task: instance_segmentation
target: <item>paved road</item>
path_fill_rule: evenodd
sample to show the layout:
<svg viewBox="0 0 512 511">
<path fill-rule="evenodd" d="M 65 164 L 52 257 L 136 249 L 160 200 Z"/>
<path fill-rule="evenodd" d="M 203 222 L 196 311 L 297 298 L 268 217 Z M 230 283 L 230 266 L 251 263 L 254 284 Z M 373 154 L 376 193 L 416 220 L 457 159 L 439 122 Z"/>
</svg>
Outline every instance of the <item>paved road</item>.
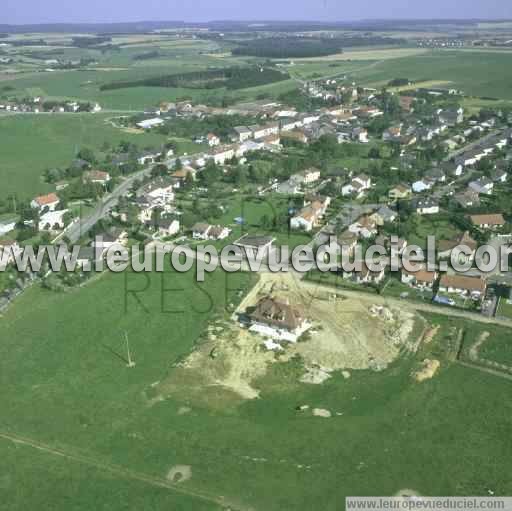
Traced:
<svg viewBox="0 0 512 511">
<path fill-rule="evenodd" d="M 483 137 L 459 149 L 448 154 L 448 156 L 442 160 L 446 162 L 476 147 L 485 142 L 496 135 L 501 133 L 504 131 L 500 129 L 501 130 L 495 130 L 489 133 Z"/>
<path fill-rule="evenodd" d="M 109 215 L 112 210 L 118 203 L 120 197 L 127 195 L 135 182 L 145 177 L 149 177 L 153 169 L 156 164 L 153 164 L 131 175 L 125 179 L 117 186 L 113 192 L 106 196 L 97 204 L 92 212 L 87 217 L 79 219 L 75 222 L 69 225 L 68 227 L 57 239 L 67 236 L 75 244 L 79 239 L 92 229 L 97 222 Z M 164 164 L 171 168 L 176 162 L 177 158 L 172 158 L 165 161 Z M 200 156 L 202 153 L 192 155 L 188 155 L 182 158 L 194 158 Z"/>
<path fill-rule="evenodd" d="M 106 217 L 117 204 L 120 198 L 129 192 L 135 181 L 139 180 L 146 176 L 150 175 L 153 165 L 131 175 L 126 179 L 111 193 L 102 199 L 95 207 L 92 213 L 86 217 L 79 219 L 73 223 L 62 233 L 61 237 L 66 236 L 70 239 L 72 243 L 75 243 L 90 230 L 92 229 L 97 222 Z"/>
<path fill-rule="evenodd" d="M 495 317 L 487 317 L 480 314 L 427 303 L 423 303 L 369 293 L 368 292 L 339 288 L 314 282 L 304 281 L 305 274 L 291 270 L 289 273 L 295 277 L 298 282 L 302 281 L 302 285 L 306 289 L 311 290 L 312 295 L 320 289 L 328 290 L 339 295 L 350 297 L 373 304 L 380 304 L 401 309 L 407 309 L 414 312 L 425 312 L 474 321 L 487 324 L 494 324 L 505 327 L 512 328 L 512 320 L 493 318 Z M 182 246 L 185 254 L 194 259 L 199 258 L 196 250 L 186 246 Z M 163 244 L 155 241 L 156 250 L 162 251 L 162 246 L 165 245 L 175 248 L 174 244 Z M 214 258 L 210 261 L 205 261 L 205 257 L 201 257 L 201 260 L 215 264 L 220 267 L 218 258 Z M 270 271 L 266 265 L 262 264 L 260 272 L 265 273 Z M 242 271 L 249 271 L 248 265 L 245 261 L 242 265 Z"/>
<path fill-rule="evenodd" d="M 360 291 L 337 288 L 337 294 L 355 298 L 363 301 L 390 306 L 402 309 L 408 309 L 413 311 L 433 313 L 451 317 L 455 317 L 488 324 L 495 324 L 507 327 L 512 327 L 512 320 L 499 319 L 486 317 L 479 314 L 446 307 L 438 306 L 428 303 L 424 303 L 405 300 Z M 304 284 L 312 289 L 321 287 L 328 288 L 332 290 L 336 288 L 312 282 L 304 282 Z"/>
<path fill-rule="evenodd" d="M 329 233 L 334 232 L 337 228 L 343 230 L 347 228 L 363 215 L 372 213 L 387 204 L 381 203 L 383 204 L 362 204 L 364 205 L 352 204 L 343 206 L 336 215 L 331 218 L 327 223 L 316 235 L 312 243 L 318 245 L 327 244 L 329 241 Z"/>
</svg>

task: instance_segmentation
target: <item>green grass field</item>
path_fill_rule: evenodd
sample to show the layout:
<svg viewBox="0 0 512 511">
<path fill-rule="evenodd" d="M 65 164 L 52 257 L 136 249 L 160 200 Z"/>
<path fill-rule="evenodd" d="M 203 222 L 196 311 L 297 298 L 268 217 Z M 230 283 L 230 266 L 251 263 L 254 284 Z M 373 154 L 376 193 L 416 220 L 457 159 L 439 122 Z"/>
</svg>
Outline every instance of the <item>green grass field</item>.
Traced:
<svg viewBox="0 0 512 511">
<path fill-rule="evenodd" d="M 468 95 L 506 99 L 512 99 L 512 85 L 510 85 L 512 76 L 512 54 L 508 53 L 440 51 L 436 51 L 414 56 L 387 60 L 352 72 L 351 76 L 366 84 L 383 85 L 393 78 L 405 77 L 415 81 L 438 80 L 449 81 L 453 83 L 452 87 L 461 89 Z"/>
<path fill-rule="evenodd" d="M 106 123 L 107 115 L 71 114 L 69 115 L 34 115 L 12 116 L 0 118 L 0 153 L 2 157 L 0 168 L 0 198 L 15 193 L 21 198 L 30 198 L 39 193 L 43 193 L 54 189 L 42 180 L 41 175 L 46 168 L 59 167 L 67 167 L 81 147 L 88 147 L 98 151 L 105 141 L 115 145 L 123 139 L 137 144 L 141 149 L 146 146 L 159 146 L 166 140 L 163 136 L 150 133 L 138 134 L 126 133 Z"/>
<path fill-rule="evenodd" d="M 23 510 L 32 502 L 40 509 L 59 509 L 71 511 L 89 511 L 93 509 L 100 511 L 139 509 L 166 509 L 176 511 L 221 511 L 221 507 L 203 500 L 179 494 L 129 478 L 118 477 L 93 466 L 89 466 L 45 453 L 23 445 L 1 440 L 0 445 L 0 490 L 2 494 L 2 506 L 10 510 Z"/>
<path fill-rule="evenodd" d="M 172 366 L 191 350 L 208 320 L 223 313 L 226 288 L 235 289 L 247 282 L 245 276 L 214 273 L 201 288 L 194 283 L 191 274 L 165 273 L 163 289 L 175 289 L 162 297 L 161 276 L 151 275 L 147 291 L 139 295 L 143 308 L 132 295 L 125 310 L 124 275 L 108 275 L 78 291 L 58 295 L 38 289 L 31 290 L 5 315 L 0 339 L 1 409 L 0 430 L 30 438 L 73 455 L 88 455 L 101 466 L 114 464 L 154 478 L 164 478 L 170 467 L 179 464 L 191 465 L 193 475 L 184 488 L 223 497 L 241 509 L 306 511 L 315 508 L 332 511 L 342 508 L 345 495 L 389 495 L 408 487 L 429 495 L 485 494 L 489 487 L 499 495 L 510 494 L 511 447 L 502 434 L 508 430 L 512 404 L 503 398 L 510 390 L 511 382 L 449 363 L 444 354 L 450 329 L 460 324 L 477 336 L 484 327 L 438 317 L 430 320 L 444 324 L 438 338 L 418 354 L 419 360 L 432 355 L 443 360 L 440 375 L 422 385 L 414 383 L 409 376 L 418 359 L 409 355 L 383 373 L 353 372 L 350 381 L 338 375 L 319 387 L 297 383 L 302 367 L 296 361 L 275 365 L 259 384 L 262 399 L 215 408 L 192 401 L 185 387 L 170 400 L 148 402 L 151 386 L 172 372 Z M 70 510 L 69 500 L 79 500 L 71 509 L 137 509 L 137 502 L 150 498 L 152 509 L 218 509 L 195 500 L 129 480 L 90 466 L 1 440 L 0 483 L 10 510 L 31 508 L 42 494 L 54 510 Z M 303 404 L 326 408 L 340 414 L 327 421 L 298 413 L 294 408 Z M 130 371 L 115 353 L 124 354 L 123 331 L 128 331 L 136 367 Z M 129 289 L 143 289 L 148 284 L 144 275 L 127 274 Z M 178 410 L 187 405 L 193 412 L 182 416 Z M 106 496 L 107 488 L 113 488 L 119 499 Z M 19 459 L 15 472 L 10 468 L 15 455 Z"/>
<path fill-rule="evenodd" d="M 507 299 L 503 298 L 500 301 L 499 308 L 497 314 L 499 316 L 504 317 L 510 319 L 512 319 L 512 304 L 508 303 Z"/>
<path fill-rule="evenodd" d="M 248 511 L 339 511 L 347 495 L 392 495 L 407 487 L 425 495 L 512 495 L 512 444 L 509 440 L 512 381 L 456 364 L 453 349 L 457 330 L 463 329 L 468 347 L 486 331 L 491 334 L 480 354 L 502 363 L 512 363 L 511 330 L 437 315 L 425 316 L 429 323 L 441 325 L 437 336 L 416 354 L 405 355 L 383 372 L 353 371 L 349 380 L 338 374 L 319 386 L 298 383 L 304 370 L 299 359 L 273 365 L 255 385 L 262 393 L 258 400 L 242 401 L 216 385 L 206 388 L 200 401 L 195 390 L 178 381 L 170 399 L 152 400 L 156 383 L 168 380 L 175 367 L 202 341 L 205 329 L 213 319 L 231 320 L 231 307 L 254 280 L 248 274 L 209 274 L 205 284 L 197 284 L 193 275 L 168 272 L 161 274 L 107 274 L 88 282 L 83 288 L 59 294 L 35 286 L 21 296 L 0 320 L 0 510 L 47 509 L 53 511 L 220 511 L 227 508 Z M 121 52 L 86 52 L 98 61 L 97 70 L 32 74 L 10 81 L 18 96 L 26 94 L 99 101 L 104 108 L 127 109 L 155 105 L 160 101 L 189 96 L 201 101 L 225 91 L 143 88 L 100 92 L 101 83 L 231 64 L 244 60 L 198 54 L 216 50 L 216 44 L 202 41 L 157 41 L 163 55 L 144 61 L 134 61 L 133 56 L 152 50 L 156 44 L 143 34 L 116 41 L 124 46 Z M 158 134 L 128 134 L 105 123 L 108 114 L 95 115 L 15 116 L 0 118 L 0 198 L 14 193 L 24 199 L 52 189 L 40 179 L 45 168 L 68 165 L 80 147 L 100 148 L 105 141 L 115 144 L 124 139 L 143 147 L 160 145 L 166 138 Z M 343 74 L 363 85 L 381 84 L 397 77 L 450 82 L 468 94 L 512 99 L 512 53 L 491 52 L 401 52 L 365 49 L 356 55 L 302 62 L 287 68 L 297 78 Z M 224 216 L 215 222 L 231 226 L 237 216 L 245 217 L 250 232 L 259 232 L 263 215 L 271 218 L 286 212 L 288 200 L 271 196 L 265 201 L 229 200 Z M 447 219 L 420 218 L 408 242 L 423 244 L 427 233 L 451 239 L 457 232 Z M 158 484 L 176 464 L 191 466 L 192 478 L 180 485 L 190 496 Z M 418 385 L 410 374 L 425 357 L 441 360 L 441 370 L 433 379 Z M 261 94 L 277 95 L 298 84 L 290 81 L 235 92 L 240 98 L 251 99 Z M 330 409 L 334 417 L 325 419 L 297 412 L 298 405 Z M 13 442 L 1 434 L 23 436 L 48 447 L 43 450 Z M 295 234 L 289 239 L 284 231 L 277 235 L 277 243 L 304 244 L 310 236 Z M 136 368 L 126 368 L 125 331 L 129 337 Z M 392 281 L 387 294 L 397 297 L 405 288 Z M 338 163 L 358 168 L 367 160 L 355 158 Z M 22 65 L 35 70 L 43 65 L 28 57 Z M 66 56 L 77 57 L 74 49 L 66 49 Z M 7 283 L 0 274 L 0 289 Z"/>
<path fill-rule="evenodd" d="M 512 367 L 512 338 L 509 331 L 505 329 L 501 329 L 492 335 L 484 342 L 479 351 L 479 354 L 481 358 Z M 510 314 L 511 306 L 507 306 L 510 308 L 505 312 L 509 312 L 507 317 L 503 310 L 497 315 L 502 315 L 510 319 L 512 318 L 512 314 Z"/>
<path fill-rule="evenodd" d="M 428 236 L 435 236 L 437 240 L 450 240 L 455 238 L 460 233 L 449 221 L 446 215 L 434 215 L 432 216 L 422 216 L 412 217 L 414 227 L 408 236 L 409 244 L 413 244 L 425 248 L 427 247 L 427 240 Z"/>
</svg>

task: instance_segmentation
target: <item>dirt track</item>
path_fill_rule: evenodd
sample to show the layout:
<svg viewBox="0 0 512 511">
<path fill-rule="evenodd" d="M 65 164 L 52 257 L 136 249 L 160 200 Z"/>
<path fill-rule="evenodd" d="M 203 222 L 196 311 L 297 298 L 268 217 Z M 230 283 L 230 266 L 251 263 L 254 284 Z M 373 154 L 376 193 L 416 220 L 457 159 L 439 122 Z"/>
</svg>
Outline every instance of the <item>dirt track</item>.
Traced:
<svg viewBox="0 0 512 511">
<path fill-rule="evenodd" d="M 254 511 L 250 508 L 240 508 L 239 504 L 235 505 L 231 504 L 223 497 L 217 496 L 198 490 L 193 489 L 169 482 L 167 479 L 163 479 L 139 472 L 117 465 L 106 463 L 90 456 L 73 453 L 62 448 L 58 448 L 42 443 L 30 438 L 7 432 L 0 431 L 0 438 L 21 445 L 33 448 L 40 451 L 72 461 L 90 466 L 124 479 L 136 480 L 157 487 L 166 488 L 175 492 L 209 502 L 222 506 L 228 506 L 235 511 Z"/>
</svg>

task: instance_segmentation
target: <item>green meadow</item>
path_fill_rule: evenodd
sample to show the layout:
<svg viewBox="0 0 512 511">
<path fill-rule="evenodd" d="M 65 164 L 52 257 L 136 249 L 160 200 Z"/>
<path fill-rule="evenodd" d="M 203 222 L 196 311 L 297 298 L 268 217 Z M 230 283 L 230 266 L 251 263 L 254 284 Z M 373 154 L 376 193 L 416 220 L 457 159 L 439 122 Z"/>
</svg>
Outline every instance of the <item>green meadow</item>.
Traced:
<svg viewBox="0 0 512 511">
<path fill-rule="evenodd" d="M 67 114 L 55 115 L 40 114 L 34 115 L 11 116 L 0 118 L 0 179 L 2 183 L 0 190 L 0 197 L 16 194 L 22 199 L 31 198 L 37 194 L 54 190 L 51 186 L 45 183 L 41 176 L 45 169 L 55 167 L 68 167 L 80 148 L 85 147 L 98 151 L 105 142 L 116 144 L 123 140 L 135 143 L 142 149 L 147 146 L 160 146 L 166 139 L 161 135 L 149 133 L 138 134 L 128 133 L 115 128 L 107 122 L 108 116 L 101 114 Z"/>
<path fill-rule="evenodd" d="M 434 51 L 416 56 L 385 60 L 353 72 L 351 76 L 366 85 L 383 85 L 393 78 L 405 77 L 415 81 L 424 81 L 439 80 L 452 82 L 451 87 L 463 90 L 467 95 L 505 99 L 512 99 L 512 53 L 444 51 Z"/>
<path fill-rule="evenodd" d="M 198 285 L 191 274 L 168 272 L 161 275 L 107 274 L 78 291 L 56 294 L 36 288 L 24 294 L 0 321 L 1 432 L 27 437 L 75 457 L 85 456 L 96 461 L 94 466 L 0 439 L 0 484 L 5 491 L 12 511 L 38 505 L 41 494 L 54 510 L 80 509 L 137 509 L 137 502 L 151 500 L 151 509 L 217 510 L 216 499 L 221 495 L 232 508 L 277 511 L 339 510 L 347 495 L 391 495 L 406 487 L 427 495 L 485 495 L 489 488 L 498 495 L 511 494 L 512 445 L 508 441 L 512 403 L 503 397 L 510 393 L 512 382 L 452 363 L 453 329 L 463 328 L 473 337 L 492 327 L 439 317 L 427 318 L 442 327 L 433 342 L 424 346 L 416 356 L 406 355 L 384 372 L 354 371 L 348 381 L 338 374 L 320 386 L 298 383 L 303 367 L 297 360 L 275 365 L 256 384 L 261 390 L 261 398 L 250 402 L 226 398 L 226 406 L 218 406 L 226 391 L 207 389 L 217 403 L 197 402 L 185 384 L 165 400 L 151 401 L 151 387 L 172 373 L 174 367 L 201 341 L 204 328 L 214 318 L 230 319 L 226 305 L 237 300 L 250 283 L 249 275 L 216 273 L 209 275 L 205 284 Z M 152 479 L 164 480 L 171 467 L 178 465 L 191 466 L 192 477 L 179 488 L 212 497 L 212 504 L 177 494 L 172 488 L 155 489 Z M 421 385 L 412 381 L 411 372 L 426 356 L 441 359 L 441 372 Z M 332 410 L 332 419 L 319 418 L 295 410 L 302 404 Z M 127 369 L 124 331 L 128 334 L 136 368 Z M 127 477 L 107 469 L 113 465 L 131 472 Z M 15 472 L 11 468 L 15 457 L 20 461 Z M 108 487 L 118 498 L 107 495 Z M 141 293 L 126 295 L 126 289 Z"/>
</svg>

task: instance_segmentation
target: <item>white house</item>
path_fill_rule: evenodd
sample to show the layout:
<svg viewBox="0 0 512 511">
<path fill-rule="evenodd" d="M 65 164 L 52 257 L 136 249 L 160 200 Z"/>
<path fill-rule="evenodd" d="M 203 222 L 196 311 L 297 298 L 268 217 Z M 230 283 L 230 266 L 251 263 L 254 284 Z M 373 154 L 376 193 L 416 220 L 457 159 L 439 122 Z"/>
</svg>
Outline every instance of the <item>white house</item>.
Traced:
<svg viewBox="0 0 512 511">
<path fill-rule="evenodd" d="M 220 145 L 220 138 L 214 134 L 213 133 L 209 133 L 206 138 L 209 146 L 212 147 L 214 147 Z"/>
<path fill-rule="evenodd" d="M 355 222 L 349 226 L 348 230 L 352 233 L 366 239 L 370 238 L 376 235 L 378 231 L 377 221 L 373 218 L 367 215 L 364 215 Z"/>
<path fill-rule="evenodd" d="M 291 119 L 282 119 L 280 122 L 280 130 L 283 131 L 292 131 L 295 129 L 302 127 L 303 125 L 302 121 L 298 119 L 294 119 L 290 118 Z"/>
<path fill-rule="evenodd" d="M 321 171 L 319 169 L 315 168 L 310 168 L 298 174 L 298 176 L 300 179 L 301 183 L 305 185 L 309 185 L 314 183 L 320 180 L 321 175 Z"/>
<path fill-rule="evenodd" d="M 365 174 L 361 174 L 353 178 L 353 182 L 361 183 L 359 184 L 366 190 L 370 189 L 372 185 L 372 181 L 370 177 Z"/>
<path fill-rule="evenodd" d="M 301 307 L 294 307 L 282 301 L 269 297 L 265 297 L 258 302 L 250 315 L 251 324 L 250 331 L 271 339 L 285 341 L 294 343 L 312 326 L 305 317 L 305 310 Z"/>
<path fill-rule="evenodd" d="M 248 127 L 251 131 L 254 139 L 260 139 L 272 135 L 278 135 L 280 131 L 280 126 L 278 122 L 272 122 L 274 123 L 269 123 L 263 126 L 258 126 L 256 125 Z"/>
<path fill-rule="evenodd" d="M 161 218 L 158 222 L 158 231 L 160 235 L 165 236 L 173 236 L 179 233 L 180 229 L 180 222 L 175 219 L 165 218 Z"/>
<path fill-rule="evenodd" d="M 93 170 L 84 172 L 83 177 L 83 182 L 89 182 L 97 184 L 106 185 L 111 179 L 111 175 L 107 172 L 96 170 Z"/>
<path fill-rule="evenodd" d="M 402 283 L 406 284 L 412 287 L 416 287 L 422 289 L 432 289 L 438 277 L 438 273 L 434 271 L 428 271 L 422 268 L 416 272 L 409 272 L 402 268 L 401 279 Z"/>
<path fill-rule="evenodd" d="M 432 198 L 427 197 L 425 198 L 420 198 L 413 201 L 412 205 L 416 213 L 420 215 L 427 215 L 438 214 L 440 211 L 440 209 L 438 201 Z"/>
<path fill-rule="evenodd" d="M 487 281 L 480 277 L 471 277 L 463 275 L 450 275 L 446 274 L 441 277 L 439 286 L 439 290 L 443 292 L 458 294 L 465 296 L 469 295 L 475 299 L 480 299 L 484 297 L 487 289 Z"/>
<path fill-rule="evenodd" d="M 492 195 L 494 188 L 494 183 L 486 178 L 484 177 L 469 183 L 469 188 L 480 194 L 487 195 Z"/>
<path fill-rule="evenodd" d="M 232 159 L 235 155 L 235 151 L 234 147 L 230 146 L 218 147 L 212 151 L 211 157 L 217 165 L 224 165 L 227 161 Z"/>
<path fill-rule="evenodd" d="M 154 118 L 150 119 L 144 120 L 136 124 L 139 128 L 146 130 L 149 130 L 161 125 L 165 123 L 164 122 L 161 118 Z"/>
<path fill-rule="evenodd" d="M 10 221 L 7 223 L 0 223 L 0 236 L 7 234 L 12 231 L 15 230 L 16 224 L 16 222 Z"/>
<path fill-rule="evenodd" d="M 352 195 L 356 195 L 359 199 L 359 197 L 363 196 L 364 192 L 370 189 L 372 183 L 371 178 L 363 174 L 351 179 L 353 180 L 342 187 L 341 192 L 343 196 Z"/>
<path fill-rule="evenodd" d="M 233 129 L 233 135 L 232 139 L 233 139 L 239 142 L 244 142 L 252 138 L 252 132 L 248 127 L 244 126 L 239 126 L 234 128 Z"/>
<path fill-rule="evenodd" d="M 164 178 L 162 177 L 155 180 L 144 186 L 139 192 L 139 194 L 144 195 L 152 200 L 160 200 L 164 203 L 168 203 L 173 201 L 175 196 L 174 189 L 174 181 L 169 178 Z"/>
<path fill-rule="evenodd" d="M 351 138 L 356 141 L 362 143 L 368 143 L 369 141 L 368 134 L 368 130 L 364 128 L 354 128 L 351 134 Z"/>
<path fill-rule="evenodd" d="M 192 233 L 193 239 L 206 241 L 207 240 L 222 240 L 227 238 L 232 232 L 229 228 L 217 225 L 218 226 L 214 226 L 209 224 L 203 223 L 196 223 L 192 228 Z"/>
<path fill-rule="evenodd" d="M 39 209 L 41 211 L 45 209 L 51 211 L 55 210 L 60 201 L 58 197 L 55 193 L 51 193 L 46 195 L 37 197 L 31 201 L 31 207 L 35 209 Z"/>
<path fill-rule="evenodd" d="M 318 226 L 320 219 L 322 218 L 326 211 L 329 201 L 314 200 L 313 202 L 304 208 L 290 220 L 291 229 L 302 230 L 309 232 Z"/>
<path fill-rule="evenodd" d="M 506 221 L 503 215 L 498 213 L 499 214 L 489 214 L 473 215 L 469 217 L 473 225 L 481 229 L 486 229 L 493 230 L 504 227 L 506 225 Z"/>
<path fill-rule="evenodd" d="M 434 181 L 425 178 L 420 180 L 413 183 L 412 188 L 415 193 L 421 193 L 428 190 L 432 189 L 434 185 Z"/>
<path fill-rule="evenodd" d="M 50 211 L 40 216 L 38 227 L 40 231 L 47 231 L 58 230 L 63 229 L 65 225 L 64 220 L 64 215 L 70 210 L 66 210 L 54 211 Z"/>
<path fill-rule="evenodd" d="M 140 165 L 146 165 L 154 163 L 158 158 L 162 156 L 162 152 L 160 151 L 147 151 L 138 156 L 137 161 Z"/>
</svg>

